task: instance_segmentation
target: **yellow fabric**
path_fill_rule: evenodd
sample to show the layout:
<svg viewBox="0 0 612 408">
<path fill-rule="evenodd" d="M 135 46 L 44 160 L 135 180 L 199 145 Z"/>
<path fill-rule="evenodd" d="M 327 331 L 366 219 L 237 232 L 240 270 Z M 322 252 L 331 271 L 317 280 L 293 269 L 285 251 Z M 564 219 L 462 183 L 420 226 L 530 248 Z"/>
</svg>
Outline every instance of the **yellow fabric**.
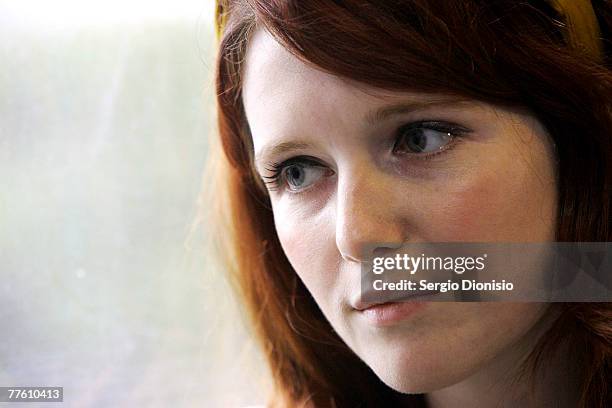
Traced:
<svg viewBox="0 0 612 408">
<path fill-rule="evenodd" d="M 226 23 L 227 11 L 223 0 L 216 0 L 215 9 L 215 29 L 216 33 L 217 41 L 220 41 L 222 33 Z"/>
<path fill-rule="evenodd" d="M 603 57 L 603 50 L 599 25 L 592 5 L 590 0 L 551 0 L 551 4 L 557 11 L 560 15 L 564 16 L 567 26 L 567 30 L 566 34 L 569 44 L 576 49 L 581 49 L 600 61 Z"/>
</svg>

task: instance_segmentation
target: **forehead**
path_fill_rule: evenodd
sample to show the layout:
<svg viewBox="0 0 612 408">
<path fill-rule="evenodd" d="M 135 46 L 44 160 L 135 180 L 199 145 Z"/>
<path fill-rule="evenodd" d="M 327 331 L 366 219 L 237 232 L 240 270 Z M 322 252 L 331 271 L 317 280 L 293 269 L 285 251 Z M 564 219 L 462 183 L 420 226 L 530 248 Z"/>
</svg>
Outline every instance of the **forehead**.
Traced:
<svg viewBox="0 0 612 408">
<path fill-rule="evenodd" d="M 248 48 L 243 76 L 243 101 L 250 126 L 256 126 L 267 118 L 277 124 L 286 119 L 294 121 L 320 113 L 341 101 L 345 105 L 350 103 L 352 110 L 368 101 L 359 104 L 362 97 L 366 97 L 365 87 L 319 70 L 295 57 L 275 40 L 272 36 L 263 30 L 257 30 L 252 37 Z"/>
<path fill-rule="evenodd" d="M 341 140 L 343 135 L 366 134 L 372 123 L 379 119 L 377 112 L 388 110 L 393 113 L 398 106 L 400 111 L 409 107 L 414 110 L 422 109 L 432 105 L 457 102 L 457 98 L 440 94 L 436 95 L 410 92 L 396 92 L 372 87 L 362 83 L 332 75 L 302 61 L 284 48 L 268 33 L 263 30 L 257 30 L 251 38 L 247 52 L 243 74 L 242 95 L 246 116 L 251 133 L 255 155 L 264 146 L 271 143 L 299 139 L 325 141 L 329 143 Z"/>
<path fill-rule="evenodd" d="M 264 144 L 283 139 L 333 137 L 346 131 L 355 131 L 357 126 L 363 125 L 369 111 L 386 103 L 397 101 L 406 101 L 408 95 L 390 92 L 375 88 L 326 73 L 309 64 L 303 62 L 284 48 L 269 34 L 262 30 L 257 30 L 252 37 L 247 52 L 244 70 L 242 95 L 247 119 L 251 132 L 255 151 Z"/>
</svg>

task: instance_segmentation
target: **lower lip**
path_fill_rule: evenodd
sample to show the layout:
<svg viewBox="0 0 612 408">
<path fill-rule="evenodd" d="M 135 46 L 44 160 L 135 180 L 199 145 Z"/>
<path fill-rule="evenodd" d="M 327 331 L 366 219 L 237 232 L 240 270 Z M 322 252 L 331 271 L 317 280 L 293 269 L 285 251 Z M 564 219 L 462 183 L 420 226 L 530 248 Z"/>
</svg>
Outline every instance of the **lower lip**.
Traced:
<svg viewBox="0 0 612 408">
<path fill-rule="evenodd" d="M 390 302 L 377 305 L 361 311 L 360 312 L 370 324 L 377 326 L 389 326 L 405 320 L 424 308 L 425 308 L 428 302 Z"/>
</svg>

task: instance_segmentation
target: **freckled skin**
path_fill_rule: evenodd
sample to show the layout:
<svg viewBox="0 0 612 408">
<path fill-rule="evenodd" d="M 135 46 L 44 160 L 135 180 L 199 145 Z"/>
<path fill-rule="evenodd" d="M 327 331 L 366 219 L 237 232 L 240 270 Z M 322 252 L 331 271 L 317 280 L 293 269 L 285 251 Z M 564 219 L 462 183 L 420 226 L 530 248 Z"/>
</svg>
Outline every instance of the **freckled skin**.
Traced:
<svg viewBox="0 0 612 408">
<path fill-rule="evenodd" d="M 359 289 L 360 261 L 365 244 L 379 242 L 441 242 L 446 241 L 537 242 L 554 240 L 557 202 L 554 157 L 548 135 L 539 123 L 527 114 L 472 101 L 407 113 L 374 125 L 366 125 L 363 118 L 372 110 L 394 103 L 428 99 L 431 95 L 384 91 L 338 78 L 308 66 L 293 57 L 264 32 L 258 30 L 251 42 L 246 63 L 243 98 L 256 155 L 272 144 L 282 141 L 301 141 L 309 144 L 309 148 L 272 159 L 278 162 L 300 154 L 315 157 L 334 170 L 333 175 L 320 178 L 308 189 L 300 193 L 279 190 L 270 192 L 277 234 L 289 261 L 339 335 L 373 370 L 385 383 L 399 391 L 410 393 L 431 392 L 505 370 L 492 362 L 512 361 L 523 355 L 537 332 L 537 323 L 546 309 L 544 304 L 494 303 L 432 303 L 411 318 L 396 325 L 383 328 L 368 325 L 347 302 Z M 451 149 L 427 160 L 394 157 L 388 144 L 397 125 L 416 120 L 444 120 L 460 124 L 472 131 Z M 266 163 L 257 162 L 258 171 L 265 172 Z"/>
</svg>

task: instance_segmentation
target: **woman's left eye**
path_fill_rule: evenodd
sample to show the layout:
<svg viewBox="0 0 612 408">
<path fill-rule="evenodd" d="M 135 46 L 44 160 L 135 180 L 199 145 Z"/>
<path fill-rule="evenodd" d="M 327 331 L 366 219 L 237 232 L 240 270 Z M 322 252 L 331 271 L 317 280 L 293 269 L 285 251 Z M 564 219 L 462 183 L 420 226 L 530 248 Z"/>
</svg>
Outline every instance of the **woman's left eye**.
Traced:
<svg viewBox="0 0 612 408">
<path fill-rule="evenodd" d="M 423 121 L 406 124 L 400 127 L 395 134 L 395 142 L 392 149 L 393 153 L 401 155 L 405 154 L 422 158 L 428 158 L 440 152 L 450 149 L 454 139 L 470 130 L 448 122 L 432 121 Z M 293 193 L 300 193 L 319 183 L 321 180 L 334 174 L 332 169 L 315 158 L 310 156 L 298 156 L 281 162 L 270 164 L 267 168 L 269 175 L 262 176 L 269 191 L 281 189 Z"/>
<path fill-rule="evenodd" d="M 419 122 L 405 125 L 398 129 L 396 140 L 393 150 L 394 153 L 423 154 L 433 153 L 444 150 L 453 140 L 458 135 L 466 131 L 466 129 L 441 122 Z"/>
</svg>

